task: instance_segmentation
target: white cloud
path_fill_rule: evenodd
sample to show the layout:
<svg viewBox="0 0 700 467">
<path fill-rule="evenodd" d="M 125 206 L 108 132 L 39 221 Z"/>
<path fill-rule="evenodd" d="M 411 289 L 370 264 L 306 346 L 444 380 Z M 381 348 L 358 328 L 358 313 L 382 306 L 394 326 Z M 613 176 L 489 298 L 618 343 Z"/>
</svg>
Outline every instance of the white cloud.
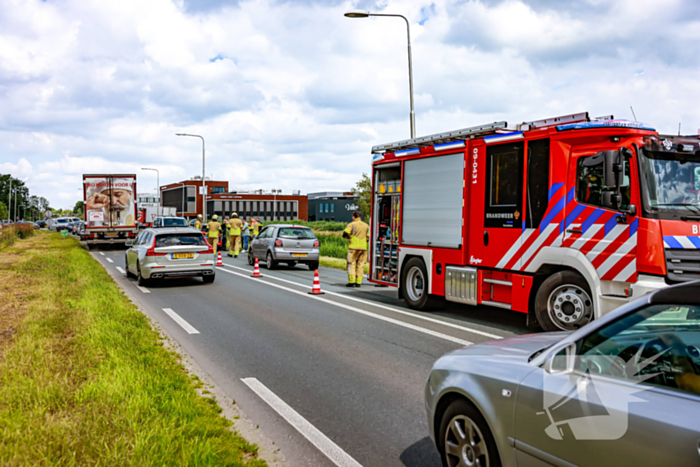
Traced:
<svg viewBox="0 0 700 467">
<path fill-rule="evenodd" d="M 138 174 L 140 191 L 155 188 L 155 173 L 140 171 L 140 167 L 158 167 L 162 184 L 201 174 L 201 141 L 174 136 L 177 131 L 201 134 L 206 137 L 207 173 L 240 189 L 271 188 L 308 191 L 349 189 L 369 167 L 371 146 L 408 137 L 408 91 L 405 22 L 396 18 L 347 19 L 342 13 L 356 7 L 406 14 L 411 24 L 418 134 L 427 134 L 499 120 L 517 122 L 588 110 L 593 114 L 631 118 L 630 104 L 640 119 L 666 132 L 675 132 L 680 120 L 686 132 L 695 133 L 700 124 L 698 66 L 692 45 L 700 39 L 700 9 L 693 0 L 652 1 L 644 0 L 563 2 L 548 0 L 421 1 L 397 0 L 346 2 L 278 2 L 271 0 L 228 2 L 68 0 L 60 3 L 38 1 L 0 0 L 0 171 L 27 178 L 30 191 L 66 208 L 78 200 L 82 172 L 129 172 Z"/>
</svg>

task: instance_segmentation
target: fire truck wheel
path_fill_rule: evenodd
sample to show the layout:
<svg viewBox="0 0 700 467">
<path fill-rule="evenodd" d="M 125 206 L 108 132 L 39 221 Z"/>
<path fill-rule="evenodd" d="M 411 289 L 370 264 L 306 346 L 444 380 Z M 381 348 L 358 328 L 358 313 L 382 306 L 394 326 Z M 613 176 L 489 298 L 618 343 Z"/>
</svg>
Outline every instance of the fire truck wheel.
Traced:
<svg viewBox="0 0 700 467">
<path fill-rule="evenodd" d="M 593 320 L 594 316 L 593 305 L 589 287 L 585 279 L 577 273 L 570 271 L 562 271 L 552 275 L 544 281 L 537 292 L 535 300 L 535 310 L 538 322 L 545 331 L 570 331 L 578 329 Z"/>
<path fill-rule="evenodd" d="M 424 263 L 421 258 L 410 258 L 403 267 L 401 280 L 402 294 L 407 303 L 410 308 L 425 311 L 431 310 L 439 307 L 441 301 L 439 297 L 433 296 L 428 293 L 429 288 L 427 271 Z"/>
</svg>

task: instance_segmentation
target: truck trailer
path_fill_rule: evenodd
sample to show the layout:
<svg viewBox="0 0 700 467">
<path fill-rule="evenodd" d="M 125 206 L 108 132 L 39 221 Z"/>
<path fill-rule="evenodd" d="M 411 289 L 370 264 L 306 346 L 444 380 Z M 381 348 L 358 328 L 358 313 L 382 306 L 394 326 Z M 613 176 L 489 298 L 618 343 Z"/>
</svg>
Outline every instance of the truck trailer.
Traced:
<svg viewBox="0 0 700 467">
<path fill-rule="evenodd" d="M 700 279 L 700 139 L 696 136 L 664 136 L 645 124 L 604 117 L 591 119 L 587 112 L 508 126 L 507 122 L 497 122 L 373 147 L 371 240 L 369 282 L 395 287 L 411 308 L 425 310 L 437 307 L 445 300 L 471 305 L 486 305 L 526 313 L 528 326 L 540 326 L 546 330 L 572 330 L 643 294 L 679 282 Z"/>
<path fill-rule="evenodd" d="M 93 244 L 103 244 L 124 243 L 129 239 L 134 239 L 138 235 L 137 219 L 136 174 L 85 174 L 83 178 L 83 182 L 85 213 L 85 228 L 80 233 L 81 240 L 89 246 Z"/>
</svg>

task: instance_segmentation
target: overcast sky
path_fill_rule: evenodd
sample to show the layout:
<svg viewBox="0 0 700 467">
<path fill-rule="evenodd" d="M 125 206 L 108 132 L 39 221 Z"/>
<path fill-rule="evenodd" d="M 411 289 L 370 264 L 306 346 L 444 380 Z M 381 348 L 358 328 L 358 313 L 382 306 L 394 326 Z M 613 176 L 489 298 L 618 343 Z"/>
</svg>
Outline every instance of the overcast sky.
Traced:
<svg viewBox="0 0 700 467">
<path fill-rule="evenodd" d="M 207 176 L 229 181 L 232 189 L 348 190 L 370 166 L 370 146 L 410 137 L 405 22 L 396 18 L 348 19 L 342 13 L 354 8 L 405 15 L 410 21 L 413 49 L 415 105 L 418 136 L 500 120 L 513 123 L 578 112 L 632 119 L 631 104 L 638 119 L 664 132 L 693 134 L 700 128 L 700 0 L 361 1 L 73 0 L 0 0 L 0 171 L 26 180 L 32 194 L 48 197 L 53 207 L 71 208 L 80 197 L 81 173 L 138 173 L 139 192 L 156 192 L 156 173 L 140 171 L 141 166 L 159 168 L 161 185 L 202 174 L 200 140 L 175 136 L 176 132 L 198 133 L 206 138 Z"/>
</svg>

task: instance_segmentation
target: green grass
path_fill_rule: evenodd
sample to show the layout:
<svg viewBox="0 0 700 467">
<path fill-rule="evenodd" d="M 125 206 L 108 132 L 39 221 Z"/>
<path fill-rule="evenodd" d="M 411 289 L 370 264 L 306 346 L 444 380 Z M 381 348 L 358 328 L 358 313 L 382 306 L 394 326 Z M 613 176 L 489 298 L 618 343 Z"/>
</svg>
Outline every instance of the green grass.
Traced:
<svg viewBox="0 0 700 467">
<path fill-rule="evenodd" d="M 347 270 L 347 264 L 345 259 L 341 259 L 329 257 L 321 256 L 320 261 L 320 266 L 343 270 Z M 369 265 L 365 263 L 364 270 L 365 274 L 369 274 Z"/>
<path fill-rule="evenodd" d="M 73 237 L 63 241 L 58 234 L 44 232 L 31 238 L 19 241 L 0 255 L 0 336 L 4 335 L 3 321 L 12 322 L 16 329 L 11 340 L 0 340 L 0 465 L 82 465 L 131 466 L 154 465 L 194 465 L 265 466 L 265 462 L 256 457 L 257 448 L 232 431 L 215 400 L 196 394 L 197 380 L 186 372 L 175 353 L 167 350 L 147 319 L 120 290 L 107 273 Z"/>
<path fill-rule="evenodd" d="M 309 227 L 316 231 L 340 231 L 344 230 L 348 223 L 339 222 L 323 221 L 308 221 L 294 220 L 292 221 L 261 221 L 262 225 L 275 224 L 280 224 L 301 225 Z"/>
</svg>

